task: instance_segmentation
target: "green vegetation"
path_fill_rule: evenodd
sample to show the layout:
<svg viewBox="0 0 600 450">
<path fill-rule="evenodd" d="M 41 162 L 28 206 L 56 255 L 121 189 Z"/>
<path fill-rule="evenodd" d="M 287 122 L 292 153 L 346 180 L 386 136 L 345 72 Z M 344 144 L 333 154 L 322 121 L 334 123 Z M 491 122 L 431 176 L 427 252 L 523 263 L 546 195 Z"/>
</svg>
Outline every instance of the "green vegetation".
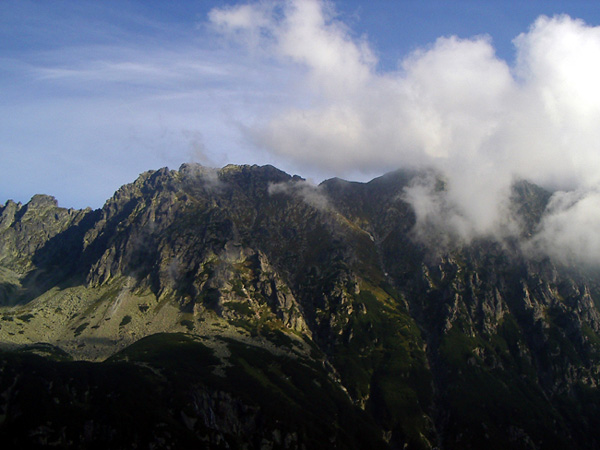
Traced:
<svg viewBox="0 0 600 450">
<path fill-rule="evenodd" d="M 509 358 L 505 351 L 515 345 L 516 331 L 513 324 L 509 320 L 500 330 L 500 334 L 493 336 L 490 341 L 466 336 L 457 328 L 453 328 L 444 338 L 440 346 L 440 357 L 448 365 L 444 376 L 448 387 L 442 394 L 445 407 L 448 412 L 453 432 L 448 437 L 448 441 L 454 443 L 449 448 L 462 448 L 468 442 L 481 448 L 501 449 L 506 448 L 521 448 L 515 438 L 506 434 L 506 430 L 518 423 L 520 429 L 526 429 L 529 436 L 536 442 L 540 442 L 542 448 L 567 448 L 569 444 L 565 437 L 565 424 L 538 385 L 535 378 L 523 377 L 523 373 L 531 373 L 531 367 L 525 358 L 515 355 Z"/>
<path fill-rule="evenodd" d="M 232 282 L 232 289 L 235 294 L 240 297 L 244 298 L 247 296 L 246 295 L 243 289 L 243 284 L 241 280 L 239 279 L 234 279 Z"/>
<path fill-rule="evenodd" d="M 251 316 L 255 313 L 247 302 L 243 302 L 231 301 L 225 304 L 226 307 L 231 310 L 243 316 Z"/>
<path fill-rule="evenodd" d="M 74 336 L 76 337 L 78 336 L 88 327 L 89 323 L 90 322 L 86 322 L 78 326 L 74 331 Z"/>
<path fill-rule="evenodd" d="M 67 355 L 50 346 L 31 347 L 18 352 L 0 352 L 0 389 L 8 395 L 0 401 L 0 407 L 11 407 L 0 426 L 0 435 L 5 443 L 19 441 L 21 446 L 31 447 L 50 437 L 67 449 L 102 445 L 111 448 L 128 446 L 151 447 L 158 444 L 183 448 L 222 448 L 226 441 L 229 448 L 239 448 L 250 439 L 258 447 L 263 439 L 273 439 L 273 430 L 294 434 L 299 443 L 310 449 L 331 449 L 330 437 L 334 436 L 338 447 L 350 449 L 371 448 L 386 448 L 378 436 L 376 426 L 365 414 L 351 404 L 343 392 L 313 362 L 277 357 L 264 350 L 230 340 L 225 342 L 231 353 L 225 377 L 212 373 L 221 363 L 208 347 L 182 334 L 159 334 L 141 340 L 102 363 L 71 362 Z M 216 411 L 229 411 L 227 420 L 253 424 L 240 434 L 232 434 L 224 418 L 217 416 L 207 422 L 207 410 L 197 409 L 198 401 L 213 404 Z M 40 434 L 28 434 L 26 430 L 45 424 Z M 93 417 L 94 426 L 85 433 L 81 432 Z M 10 414 L 16 408 L 24 413 Z"/>
<path fill-rule="evenodd" d="M 194 323 L 190 320 L 184 319 L 180 321 L 180 324 L 185 327 L 190 331 L 193 331 L 194 329 Z"/>
<path fill-rule="evenodd" d="M 392 430 L 396 440 L 407 442 L 414 448 L 427 448 L 429 440 L 434 439 L 430 423 L 427 419 L 427 410 L 432 401 L 431 379 L 420 333 L 415 323 L 399 304 L 383 290 L 365 284 L 355 299 L 354 306 L 359 312 L 350 317 L 346 333 L 352 333 L 343 342 L 338 344 L 335 355 L 335 363 L 345 384 L 353 396 L 360 398 L 369 397 L 368 411 L 375 416 L 385 429 Z"/>
<path fill-rule="evenodd" d="M 17 320 L 18 319 L 24 322 L 29 322 L 32 318 L 36 317 L 32 314 L 25 314 L 23 315 L 17 316 Z"/>
<path fill-rule="evenodd" d="M 28 345 L 22 347 L 15 352 L 18 354 L 35 354 L 54 361 L 72 361 L 73 359 L 70 354 L 59 348 L 50 344 L 40 343 Z"/>
</svg>

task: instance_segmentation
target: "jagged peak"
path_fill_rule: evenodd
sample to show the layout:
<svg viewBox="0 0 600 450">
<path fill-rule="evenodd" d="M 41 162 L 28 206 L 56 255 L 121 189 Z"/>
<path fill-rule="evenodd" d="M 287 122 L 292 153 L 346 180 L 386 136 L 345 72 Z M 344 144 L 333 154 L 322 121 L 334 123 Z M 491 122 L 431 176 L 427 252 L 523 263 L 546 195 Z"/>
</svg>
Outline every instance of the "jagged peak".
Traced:
<svg viewBox="0 0 600 450">
<path fill-rule="evenodd" d="M 352 186 L 371 186 L 384 185 L 397 184 L 400 186 L 404 186 L 410 182 L 415 176 L 426 173 L 427 172 L 409 168 L 405 168 L 392 171 L 366 182 L 352 181 L 337 177 L 327 179 L 319 184 L 328 188 L 335 187 L 340 188 Z"/>
<path fill-rule="evenodd" d="M 283 175 L 287 178 L 291 178 L 291 176 L 285 172 L 279 169 L 274 166 L 269 164 L 265 165 L 242 165 L 228 164 L 219 170 L 219 175 L 224 176 L 231 174 L 242 173 L 246 174 L 250 173 L 255 174 L 260 174 L 268 176 L 272 176 L 274 175 L 279 177 Z"/>
<path fill-rule="evenodd" d="M 22 204 L 21 202 L 15 202 L 14 200 L 10 199 L 8 199 L 5 204 L 1 205 L 0 204 L 0 209 L 4 209 L 8 207 L 12 207 L 15 206 L 18 208 L 19 208 L 23 205 Z"/>
<path fill-rule="evenodd" d="M 53 207 L 58 207 L 58 202 L 55 197 L 49 195 L 41 194 L 35 194 L 31 199 L 25 206 L 29 208 Z"/>
<path fill-rule="evenodd" d="M 22 203 L 16 203 L 12 200 L 8 200 L 4 206 L 0 207 L 0 231 L 6 229 L 11 226 L 14 220 L 15 216 L 22 207 Z"/>
<path fill-rule="evenodd" d="M 213 167 L 205 166 L 201 164 L 197 163 L 182 163 L 179 168 L 178 171 L 180 175 L 201 175 L 217 173 L 219 169 Z"/>
</svg>

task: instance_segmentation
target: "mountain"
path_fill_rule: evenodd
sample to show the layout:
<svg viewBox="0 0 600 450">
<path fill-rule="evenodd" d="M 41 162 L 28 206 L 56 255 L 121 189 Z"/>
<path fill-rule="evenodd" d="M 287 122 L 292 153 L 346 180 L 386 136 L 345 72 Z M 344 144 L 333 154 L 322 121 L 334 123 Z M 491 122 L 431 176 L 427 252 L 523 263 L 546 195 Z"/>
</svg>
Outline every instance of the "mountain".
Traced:
<svg viewBox="0 0 600 450">
<path fill-rule="evenodd" d="M 403 194 L 420 172 L 400 170 L 362 184 L 332 178 L 317 187 L 270 166 L 227 166 L 219 170 L 186 163 L 178 170 L 149 171 L 121 189 L 99 210 L 66 210 L 50 196 L 36 195 L 25 206 L 9 201 L 0 208 L 0 440 L 14 447 L 59 448 L 430 449 L 591 449 L 600 447 L 600 276 L 596 271 L 558 265 L 547 258 L 525 254 L 517 238 L 500 241 L 490 238 L 440 247 L 415 237 L 416 215 Z M 513 186 L 512 206 L 521 219 L 524 236 L 537 228 L 551 193 L 522 180 Z"/>
</svg>

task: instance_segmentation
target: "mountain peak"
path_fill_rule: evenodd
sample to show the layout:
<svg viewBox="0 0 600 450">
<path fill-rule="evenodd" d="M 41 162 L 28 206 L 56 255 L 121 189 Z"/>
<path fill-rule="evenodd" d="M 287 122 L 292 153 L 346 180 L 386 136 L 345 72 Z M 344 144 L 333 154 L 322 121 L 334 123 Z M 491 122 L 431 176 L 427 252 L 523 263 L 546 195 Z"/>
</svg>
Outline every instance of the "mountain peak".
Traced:
<svg viewBox="0 0 600 450">
<path fill-rule="evenodd" d="M 41 194 L 35 194 L 31 199 L 25 206 L 28 208 L 39 208 L 58 207 L 58 201 L 53 196 Z"/>
</svg>

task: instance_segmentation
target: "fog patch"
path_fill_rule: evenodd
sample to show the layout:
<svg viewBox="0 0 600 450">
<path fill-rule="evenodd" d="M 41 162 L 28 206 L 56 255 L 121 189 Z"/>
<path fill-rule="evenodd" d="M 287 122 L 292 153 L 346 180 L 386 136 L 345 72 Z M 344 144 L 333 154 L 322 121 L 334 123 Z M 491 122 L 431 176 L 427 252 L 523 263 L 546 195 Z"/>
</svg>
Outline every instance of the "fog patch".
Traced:
<svg viewBox="0 0 600 450">
<path fill-rule="evenodd" d="M 544 216 L 536 234 L 527 245 L 528 250 L 537 254 L 545 254 L 565 264 L 582 263 L 589 265 L 598 265 L 600 257 L 600 199 L 600 189 L 591 191 L 580 190 L 569 192 L 557 192 L 551 198 Z"/>
<path fill-rule="evenodd" d="M 505 185 L 500 192 L 475 189 L 478 180 L 470 180 L 461 185 L 453 184 L 454 180 L 446 178 L 437 171 L 429 171 L 413 179 L 410 185 L 405 188 L 399 198 L 411 204 L 415 213 L 416 223 L 413 232 L 414 237 L 422 243 L 440 249 L 449 249 L 461 244 L 469 244 L 475 238 L 490 238 L 499 240 L 518 235 L 522 228 L 508 200 L 504 201 L 500 200 L 509 197 L 504 191 Z M 490 207 L 490 194 L 496 194 L 499 198 L 495 207 Z M 460 202 L 461 195 L 468 195 L 472 200 L 468 203 Z"/>
<path fill-rule="evenodd" d="M 299 197 L 303 201 L 314 208 L 323 211 L 330 210 L 331 206 L 327 197 L 322 191 L 320 187 L 314 185 L 307 181 L 301 180 L 290 183 L 288 182 L 274 183 L 270 183 L 268 189 L 269 195 L 273 195 L 282 194 L 295 197 Z"/>
<path fill-rule="evenodd" d="M 180 165 L 179 172 L 185 177 L 184 180 L 192 187 L 196 186 L 199 181 L 203 188 L 208 191 L 217 193 L 221 192 L 225 189 L 226 185 L 219 177 L 219 169 L 208 167 L 194 163 L 188 163 Z"/>
</svg>

